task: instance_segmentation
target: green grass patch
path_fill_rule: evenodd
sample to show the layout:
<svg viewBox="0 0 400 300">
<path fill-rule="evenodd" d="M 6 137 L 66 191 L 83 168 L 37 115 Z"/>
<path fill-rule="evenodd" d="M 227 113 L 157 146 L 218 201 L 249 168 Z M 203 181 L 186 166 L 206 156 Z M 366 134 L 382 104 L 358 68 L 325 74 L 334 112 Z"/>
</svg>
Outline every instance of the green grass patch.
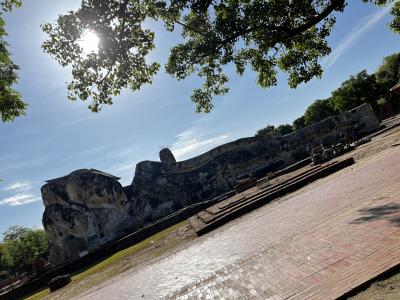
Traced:
<svg viewBox="0 0 400 300">
<path fill-rule="evenodd" d="M 184 221 L 179 223 L 156 234 L 146 239 L 141 242 L 118 252 L 88 268 L 84 271 L 72 277 L 72 281 L 80 281 L 95 273 L 102 271 L 121 259 L 125 258 L 134 254 L 152 245 L 151 241 L 155 242 L 160 240 L 166 237 L 174 231 L 188 222 Z"/>
</svg>

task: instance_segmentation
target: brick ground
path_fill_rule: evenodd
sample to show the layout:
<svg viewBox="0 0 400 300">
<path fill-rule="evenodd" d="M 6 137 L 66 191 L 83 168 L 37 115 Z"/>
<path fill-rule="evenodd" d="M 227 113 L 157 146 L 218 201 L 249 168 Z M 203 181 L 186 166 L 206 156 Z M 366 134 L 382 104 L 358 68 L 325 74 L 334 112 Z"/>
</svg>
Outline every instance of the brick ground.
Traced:
<svg viewBox="0 0 400 300">
<path fill-rule="evenodd" d="M 310 189 L 295 194 L 285 201 L 266 206 L 226 225 L 201 238 L 189 248 L 135 273 L 127 273 L 87 293 L 85 298 L 114 299 L 153 299 L 159 297 L 178 299 L 334 299 L 353 288 L 400 263 L 400 147 L 378 155 L 373 161 L 352 167 L 352 171 L 343 171 L 326 180 L 314 183 Z"/>
</svg>

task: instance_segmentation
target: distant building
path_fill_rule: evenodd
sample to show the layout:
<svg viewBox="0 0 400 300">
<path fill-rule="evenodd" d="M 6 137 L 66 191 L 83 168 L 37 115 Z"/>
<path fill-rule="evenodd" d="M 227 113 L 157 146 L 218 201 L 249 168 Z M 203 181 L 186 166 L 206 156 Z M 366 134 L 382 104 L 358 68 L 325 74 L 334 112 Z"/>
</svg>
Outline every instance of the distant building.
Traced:
<svg viewBox="0 0 400 300">
<path fill-rule="evenodd" d="M 390 91 L 396 94 L 400 95 L 400 80 L 395 86 L 390 89 Z"/>
</svg>

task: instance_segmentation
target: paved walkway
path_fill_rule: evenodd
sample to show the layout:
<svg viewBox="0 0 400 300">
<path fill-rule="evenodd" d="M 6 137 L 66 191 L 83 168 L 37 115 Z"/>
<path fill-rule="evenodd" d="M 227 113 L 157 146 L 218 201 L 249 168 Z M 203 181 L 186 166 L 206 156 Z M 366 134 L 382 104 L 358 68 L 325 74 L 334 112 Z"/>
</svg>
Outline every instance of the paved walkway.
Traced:
<svg viewBox="0 0 400 300">
<path fill-rule="evenodd" d="M 285 201 L 268 205 L 226 225 L 203 237 L 189 248 L 136 272 L 128 272 L 87 293 L 84 298 L 109 299 L 153 299 L 158 297 L 188 299 L 334 299 L 369 279 L 400 263 L 400 147 L 380 155 L 374 161 L 353 166 L 351 171 L 343 171 L 327 180 L 314 183 L 312 188 L 296 194 Z"/>
</svg>

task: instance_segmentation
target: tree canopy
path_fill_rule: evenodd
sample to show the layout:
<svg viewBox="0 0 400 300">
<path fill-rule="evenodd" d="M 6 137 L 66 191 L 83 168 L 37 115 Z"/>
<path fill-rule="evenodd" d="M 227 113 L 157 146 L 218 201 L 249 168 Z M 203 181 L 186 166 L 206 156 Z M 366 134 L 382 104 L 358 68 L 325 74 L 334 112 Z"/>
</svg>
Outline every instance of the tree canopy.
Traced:
<svg viewBox="0 0 400 300">
<path fill-rule="evenodd" d="M 71 66 L 73 79 L 68 86 L 69 99 L 93 99 L 89 107 L 94 112 L 100 111 L 102 104 L 112 104 L 112 97 L 120 93 L 123 88 L 129 88 L 134 91 L 151 82 L 160 67 L 160 62 L 148 62 L 148 55 L 154 47 L 154 32 L 145 26 L 145 21 L 152 20 L 162 22 L 168 31 L 178 31 L 182 38 L 181 42 L 171 49 L 170 55 L 165 67 L 166 72 L 180 81 L 195 73 L 203 79 L 203 85 L 193 91 L 191 98 L 195 104 L 197 112 L 209 112 L 213 106 L 213 97 L 227 93 L 229 77 L 224 72 L 224 65 L 233 64 L 240 76 L 250 67 L 257 75 L 257 83 L 262 87 L 266 88 L 277 84 L 277 74 L 278 70 L 288 73 L 288 84 L 293 88 L 315 77 L 320 77 L 323 71 L 319 61 L 331 51 L 327 41 L 336 20 L 335 13 L 343 11 L 347 4 L 347 0 L 296 0 L 243 1 L 219 0 L 82 0 L 80 8 L 60 16 L 55 24 L 48 23 L 41 26 L 48 35 L 48 39 L 43 43 L 43 49 L 53 57 L 63 66 Z M 85 31 L 94 31 L 101 40 L 98 51 L 84 55 L 78 41 Z M 394 18 L 390 26 L 396 32 L 400 32 L 400 2 L 395 2 L 391 11 Z M 390 0 L 360 0 L 383 5 L 394 1 Z"/>
<path fill-rule="evenodd" d="M 383 106 L 387 104 L 392 111 L 387 113 L 400 112 L 400 96 L 390 92 L 390 88 L 394 86 L 400 79 L 400 53 L 395 53 L 384 58 L 382 64 L 375 73 L 369 74 L 364 70 L 344 81 L 341 86 L 334 90 L 329 98 L 320 100 L 316 100 L 306 108 L 304 115 L 294 120 L 290 128 L 291 130 L 296 131 L 326 118 L 346 111 L 365 103 L 369 103 L 379 115 L 384 110 Z M 256 132 L 255 136 L 264 137 L 269 133 L 274 132 L 279 132 L 283 135 L 291 132 L 281 130 L 284 128 L 289 129 L 290 124 L 284 124 L 276 127 L 272 125 L 268 125 Z"/>
<path fill-rule="evenodd" d="M 276 127 L 272 125 L 268 125 L 265 127 L 257 131 L 255 135 L 257 137 L 264 137 L 271 133 L 274 134 L 285 135 L 290 133 L 293 132 L 293 128 L 292 125 L 288 124 L 282 124 Z"/>
<path fill-rule="evenodd" d="M 305 120 L 304 116 L 302 116 L 294 120 L 292 125 L 293 131 L 296 131 L 301 129 L 305 127 L 306 126 L 305 124 Z"/>
<path fill-rule="evenodd" d="M 369 103 L 374 106 L 377 102 L 377 101 L 381 96 L 382 90 L 382 86 L 377 85 L 375 73 L 370 75 L 364 70 L 342 83 L 341 87 L 332 92 L 332 97 L 331 95 L 330 101 L 332 105 L 337 112 L 341 112 L 349 110 L 364 103 Z"/>
<path fill-rule="evenodd" d="M 17 82 L 17 74 L 18 66 L 13 63 L 8 50 L 8 45 L 4 38 L 8 35 L 4 28 L 5 22 L 2 17 L 3 13 L 11 11 L 13 7 L 18 7 L 22 4 L 20 0 L 6 0 L 0 2 L 0 119 L 4 122 L 11 121 L 20 116 L 24 115 L 28 105 L 22 101 L 21 96 L 12 86 Z"/>
<path fill-rule="evenodd" d="M 375 74 L 377 83 L 380 87 L 382 91 L 383 97 L 388 101 L 394 102 L 396 97 L 390 90 L 400 79 L 400 53 L 396 53 L 389 56 L 385 57 L 383 63 Z"/>
<path fill-rule="evenodd" d="M 327 100 L 317 100 L 309 106 L 306 110 L 304 114 L 304 125 L 307 126 L 319 121 L 320 121 L 330 116 L 335 114 L 335 110 L 332 106 L 330 99 L 325 99 Z"/>
<path fill-rule="evenodd" d="M 249 69 L 257 73 L 257 84 L 265 88 L 277 84 L 277 74 L 279 70 L 287 73 L 289 86 L 293 88 L 315 77 L 320 77 L 323 71 L 319 61 L 331 51 L 327 40 L 336 21 L 336 13 L 344 11 L 348 0 L 267 0 L 263 1 L 199 0 L 82 0 L 80 8 L 60 16 L 54 24 L 47 23 L 42 26 L 43 31 L 49 35 L 41 47 L 63 66 L 70 66 L 72 70 L 72 80 L 67 86 L 69 99 L 91 100 L 89 107 L 93 112 L 98 112 L 104 104 L 112 104 L 114 96 L 119 95 L 125 87 L 135 91 L 151 83 L 162 62 L 149 62 L 149 54 L 156 46 L 154 42 L 155 33 L 146 26 L 148 20 L 159 21 L 168 31 L 181 33 L 181 42 L 172 48 L 164 70 L 180 81 L 194 74 L 203 79 L 203 85 L 193 91 L 191 98 L 195 104 L 197 112 L 210 112 L 213 106 L 213 98 L 229 92 L 228 75 L 224 73 L 225 65 L 234 64 L 237 74 L 242 75 Z M 18 66 L 13 63 L 5 40 L 6 32 L 2 15 L 21 5 L 22 0 L 0 0 L 0 117 L 3 122 L 11 121 L 25 114 L 28 105 L 21 99 L 21 95 L 12 87 L 17 81 Z M 395 32 L 400 32 L 400 2 L 392 0 L 359 0 L 380 5 L 393 4 L 391 10 L 393 17 L 390 27 Z M 98 51 L 84 54 L 79 42 L 85 32 L 94 32 L 101 40 Z"/>
<path fill-rule="evenodd" d="M 268 135 L 269 134 L 274 132 L 275 128 L 275 126 L 271 125 L 266 125 L 266 126 L 258 130 L 255 135 L 257 137 L 263 137 Z"/>
<path fill-rule="evenodd" d="M 0 245 L 0 272 L 19 273 L 26 269 L 30 270 L 31 264 L 42 254 L 47 251 L 48 243 L 43 229 L 35 229 L 19 226 L 11 226 L 7 231 L 3 233 L 3 241 Z"/>
</svg>

